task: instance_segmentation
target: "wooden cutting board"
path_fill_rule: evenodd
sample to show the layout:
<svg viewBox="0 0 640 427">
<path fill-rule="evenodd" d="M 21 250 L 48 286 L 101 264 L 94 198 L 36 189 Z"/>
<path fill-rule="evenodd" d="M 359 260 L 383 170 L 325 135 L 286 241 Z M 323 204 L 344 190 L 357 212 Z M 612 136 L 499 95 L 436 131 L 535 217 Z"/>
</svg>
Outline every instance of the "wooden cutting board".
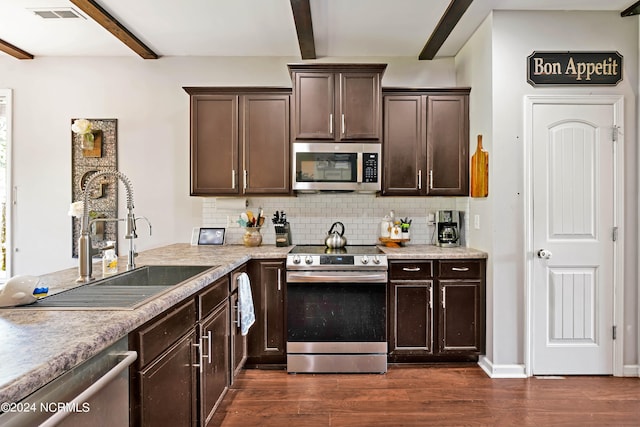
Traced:
<svg viewBox="0 0 640 427">
<path fill-rule="evenodd" d="M 476 152 L 472 155 L 471 162 L 471 197 L 488 197 L 488 168 L 489 156 L 482 146 L 482 135 L 478 135 Z"/>
</svg>

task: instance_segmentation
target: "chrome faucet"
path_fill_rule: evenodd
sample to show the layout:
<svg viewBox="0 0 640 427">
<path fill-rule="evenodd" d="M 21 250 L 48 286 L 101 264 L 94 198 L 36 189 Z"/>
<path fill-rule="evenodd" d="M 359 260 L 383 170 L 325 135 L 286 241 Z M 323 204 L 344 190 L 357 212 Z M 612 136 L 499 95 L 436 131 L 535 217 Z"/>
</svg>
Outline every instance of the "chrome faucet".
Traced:
<svg viewBox="0 0 640 427">
<path fill-rule="evenodd" d="M 136 255 L 133 239 L 137 238 L 136 229 L 136 220 L 143 219 L 149 224 L 150 235 L 152 231 L 151 225 L 146 217 L 142 217 L 136 218 L 133 211 L 134 206 L 133 201 L 133 190 L 130 180 L 121 172 L 114 170 L 105 170 L 107 171 L 98 172 L 90 176 L 84 188 L 83 199 L 83 215 L 81 219 L 81 225 L 80 236 L 78 240 L 79 276 L 76 282 L 86 283 L 93 280 L 92 273 L 92 245 L 90 235 L 90 225 L 95 222 L 102 221 L 106 222 L 115 221 L 125 221 L 126 226 L 124 238 L 129 240 L 129 245 L 127 270 L 135 269 L 135 263 L 134 259 Z M 93 183 L 99 178 L 104 176 L 110 176 L 118 178 L 124 185 L 127 193 L 127 214 L 126 218 L 100 218 L 89 221 L 89 209 L 88 205 L 90 190 Z"/>
</svg>

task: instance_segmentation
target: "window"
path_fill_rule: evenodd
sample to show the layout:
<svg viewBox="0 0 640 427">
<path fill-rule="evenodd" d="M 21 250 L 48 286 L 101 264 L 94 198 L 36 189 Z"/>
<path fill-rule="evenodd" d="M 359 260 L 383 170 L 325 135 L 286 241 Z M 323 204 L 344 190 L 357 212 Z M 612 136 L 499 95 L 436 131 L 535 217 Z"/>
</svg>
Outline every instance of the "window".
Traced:
<svg viewBox="0 0 640 427">
<path fill-rule="evenodd" d="M 11 275 L 10 260 L 11 251 L 10 226 L 10 218 L 11 214 L 10 203 L 10 191 L 11 187 L 10 178 L 10 162 L 11 132 L 11 91 L 7 89 L 0 89 L 0 246 L 1 250 L 0 257 L 0 283 L 4 282 Z"/>
</svg>

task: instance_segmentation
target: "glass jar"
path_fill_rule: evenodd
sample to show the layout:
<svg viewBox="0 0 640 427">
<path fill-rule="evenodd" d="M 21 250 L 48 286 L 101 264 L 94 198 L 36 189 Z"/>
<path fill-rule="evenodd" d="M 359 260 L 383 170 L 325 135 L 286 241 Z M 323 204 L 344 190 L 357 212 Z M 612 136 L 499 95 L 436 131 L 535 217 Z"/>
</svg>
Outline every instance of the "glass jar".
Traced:
<svg viewBox="0 0 640 427">
<path fill-rule="evenodd" d="M 261 227 L 245 227 L 245 233 L 243 236 L 243 242 L 245 246 L 250 247 L 256 247 L 261 245 L 262 241 L 262 237 L 260 233 Z"/>
</svg>

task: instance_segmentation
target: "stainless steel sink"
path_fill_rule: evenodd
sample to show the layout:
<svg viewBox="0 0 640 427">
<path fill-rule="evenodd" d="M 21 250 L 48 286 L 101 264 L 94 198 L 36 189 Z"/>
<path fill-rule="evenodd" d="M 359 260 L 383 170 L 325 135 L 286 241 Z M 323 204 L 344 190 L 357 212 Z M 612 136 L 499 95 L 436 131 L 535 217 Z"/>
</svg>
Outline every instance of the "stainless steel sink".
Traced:
<svg viewBox="0 0 640 427">
<path fill-rule="evenodd" d="M 187 281 L 218 266 L 159 266 L 145 266 L 107 278 L 40 299 L 34 303 L 20 308 L 27 309 L 54 310 L 132 310 L 169 291 Z"/>
</svg>

